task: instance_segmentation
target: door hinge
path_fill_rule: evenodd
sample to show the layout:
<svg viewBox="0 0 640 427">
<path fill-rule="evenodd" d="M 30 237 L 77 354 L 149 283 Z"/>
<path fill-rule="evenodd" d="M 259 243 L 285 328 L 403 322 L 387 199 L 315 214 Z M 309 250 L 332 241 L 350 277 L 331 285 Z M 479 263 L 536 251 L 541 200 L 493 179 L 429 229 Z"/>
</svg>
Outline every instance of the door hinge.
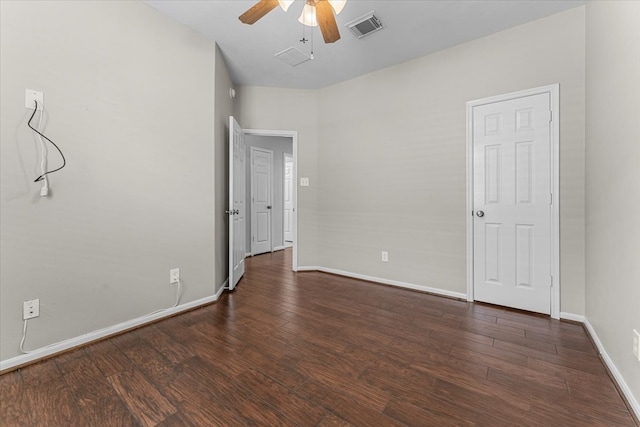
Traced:
<svg viewBox="0 0 640 427">
<path fill-rule="evenodd" d="M 549 111 L 549 116 L 548 114 L 549 120 L 547 121 L 552 122 L 553 120 L 553 111 Z"/>
<path fill-rule="evenodd" d="M 550 206 L 552 203 L 553 205 L 553 193 L 550 193 L 549 196 L 550 196 L 549 201 Z"/>
<path fill-rule="evenodd" d="M 553 282 L 553 276 L 550 276 L 550 283 L 551 283 L 550 287 L 553 288 L 554 282 L 553 284 L 554 280 Z"/>
<path fill-rule="evenodd" d="M 255 236 L 252 236 L 252 241 L 255 242 Z"/>
</svg>

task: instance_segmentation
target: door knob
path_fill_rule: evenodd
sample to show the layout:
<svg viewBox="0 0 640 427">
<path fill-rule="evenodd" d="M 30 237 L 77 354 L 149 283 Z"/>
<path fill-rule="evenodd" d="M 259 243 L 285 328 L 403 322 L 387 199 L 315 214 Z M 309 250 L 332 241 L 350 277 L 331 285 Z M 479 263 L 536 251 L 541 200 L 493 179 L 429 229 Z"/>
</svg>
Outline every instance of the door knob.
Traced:
<svg viewBox="0 0 640 427">
<path fill-rule="evenodd" d="M 484 216 L 484 212 L 481 210 L 480 210 L 476 212 L 476 215 L 481 218 L 482 217 Z"/>
<path fill-rule="evenodd" d="M 267 205 L 267 209 L 271 209 L 273 207 L 269 205 L 268 207 Z"/>
<path fill-rule="evenodd" d="M 233 215 L 233 211 L 231 210 L 226 210 L 225 213 L 229 215 Z"/>
</svg>

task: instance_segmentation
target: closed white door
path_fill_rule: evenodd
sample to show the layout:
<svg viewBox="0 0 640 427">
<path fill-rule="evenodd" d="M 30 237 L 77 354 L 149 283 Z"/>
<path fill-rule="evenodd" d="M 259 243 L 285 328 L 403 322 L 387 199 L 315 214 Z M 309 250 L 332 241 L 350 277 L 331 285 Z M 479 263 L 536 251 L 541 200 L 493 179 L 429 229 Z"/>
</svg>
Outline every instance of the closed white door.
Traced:
<svg viewBox="0 0 640 427">
<path fill-rule="evenodd" d="M 285 247 L 289 247 L 293 245 L 293 155 L 286 153 L 284 155 L 284 182 L 283 201 L 284 205 L 283 207 L 284 217 L 283 222 L 284 244 Z"/>
<path fill-rule="evenodd" d="M 246 226 L 245 221 L 246 214 L 245 197 L 245 148 L 244 131 L 231 115 L 229 127 L 229 209 L 227 212 L 229 217 L 229 289 L 233 290 L 244 273 L 245 267 L 244 263 L 245 253 Z"/>
<path fill-rule="evenodd" d="M 252 204 L 251 219 L 251 251 L 253 255 L 259 254 L 272 251 L 272 189 L 273 151 L 261 149 L 255 147 L 251 147 L 251 200 Z"/>
<path fill-rule="evenodd" d="M 551 309 L 551 215 L 552 191 L 551 168 L 551 117 L 549 92 L 477 106 L 473 107 L 473 131 L 474 251 L 473 272 L 474 298 L 479 301 L 548 314 Z"/>
</svg>

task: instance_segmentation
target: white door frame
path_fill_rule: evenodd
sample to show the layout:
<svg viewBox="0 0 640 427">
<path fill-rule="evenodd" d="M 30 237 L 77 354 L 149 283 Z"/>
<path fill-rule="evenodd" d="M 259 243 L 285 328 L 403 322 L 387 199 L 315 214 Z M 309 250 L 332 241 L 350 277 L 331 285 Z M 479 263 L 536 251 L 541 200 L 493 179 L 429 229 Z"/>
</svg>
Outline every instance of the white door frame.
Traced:
<svg viewBox="0 0 640 427">
<path fill-rule="evenodd" d="M 285 216 L 286 216 L 284 207 L 284 198 L 285 190 L 283 187 L 283 204 L 282 208 L 283 212 L 283 219 L 282 223 L 283 229 L 283 245 L 285 248 L 287 247 L 284 230 Z M 283 155 L 283 175 L 285 174 L 286 168 L 287 158 L 291 158 L 293 163 L 295 163 L 293 160 L 293 154 L 285 152 Z M 296 185 L 296 183 L 293 179 L 293 167 L 292 169 L 291 196 L 293 200 L 293 189 Z M 292 208 L 292 228 L 293 226 L 293 206 Z M 293 229 L 291 233 L 293 235 Z"/>
<path fill-rule="evenodd" d="M 244 135 L 264 136 L 287 137 L 292 138 L 293 146 L 293 179 L 294 183 L 293 188 L 293 249 L 292 270 L 294 271 L 298 271 L 298 238 L 297 227 L 298 219 L 297 179 L 298 157 L 298 135 L 297 131 L 271 130 L 249 129 L 244 129 Z"/>
<path fill-rule="evenodd" d="M 250 193 L 251 201 L 250 205 L 251 213 L 251 223 L 249 227 L 251 238 L 251 252 L 252 256 L 256 254 L 255 248 L 256 244 L 254 237 L 256 230 L 253 225 L 257 223 L 255 201 L 255 187 L 254 162 L 254 153 L 258 151 L 270 153 L 271 161 L 269 167 L 270 171 L 269 172 L 270 179 L 269 186 L 269 198 L 271 205 L 269 216 L 269 221 L 268 228 L 270 239 L 268 252 L 273 252 L 274 248 L 273 243 L 273 212 L 274 190 L 274 151 L 265 148 L 250 146 L 250 158 L 251 160 L 249 164 L 250 172 Z"/>
<path fill-rule="evenodd" d="M 467 180 L 466 191 L 467 199 L 466 203 L 467 233 L 467 301 L 474 301 L 474 263 L 474 239 L 473 202 L 474 198 L 473 175 L 473 108 L 477 106 L 529 96 L 548 93 L 550 98 L 552 116 L 550 133 L 551 167 L 552 198 L 551 239 L 551 263 L 552 283 L 550 307 L 551 318 L 560 319 L 560 236 L 559 232 L 560 228 L 559 202 L 560 198 L 559 181 L 559 144 L 560 140 L 559 125 L 559 84 L 545 86 L 467 102 L 466 107 L 467 128 L 466 137 L 466 145 L 467 151 L 466 166 Z"/>
</svg>

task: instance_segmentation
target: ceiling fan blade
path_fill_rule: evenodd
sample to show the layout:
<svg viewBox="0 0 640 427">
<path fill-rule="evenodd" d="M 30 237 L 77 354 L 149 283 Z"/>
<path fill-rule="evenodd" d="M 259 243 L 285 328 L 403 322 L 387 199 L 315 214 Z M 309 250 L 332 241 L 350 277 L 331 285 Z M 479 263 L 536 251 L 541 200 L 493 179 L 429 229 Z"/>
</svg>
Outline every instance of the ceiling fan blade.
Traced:
<svg viewBox="0 0 640 427">
<path fill-rule="evenodd" d="M 332 8 L 328 1 L 324 0 L 319 0 L 316 4 L 316 15 L 317 21 L 322 33 L 325 43 L 332 43 L 340 39 L 340 35 Z"/>
<path fill-rule="evenodd" d="M 239 19 L 242 22 L 246 24 L 253 24 L 256 22 L 273 9 L 279 4 L 277 0 L 261 0 L 253 6 L 240 16 Z"/>
</svg>

